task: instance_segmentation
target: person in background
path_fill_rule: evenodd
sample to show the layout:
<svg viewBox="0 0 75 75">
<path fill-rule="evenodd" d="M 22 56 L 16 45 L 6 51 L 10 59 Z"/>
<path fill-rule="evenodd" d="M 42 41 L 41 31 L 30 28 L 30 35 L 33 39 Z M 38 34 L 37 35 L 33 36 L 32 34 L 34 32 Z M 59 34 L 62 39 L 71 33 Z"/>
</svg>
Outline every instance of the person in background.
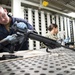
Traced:
<svg viewBox="0 0 75 75">
<path fill-rule="evenodd" d="M 58 32 L 58 28 L 57 24 L 51 24 L 50 26 L 49 24 L 48 31 L 50 31 L 46 34 L 46 38 L 47 37 L 54 40 L 58 40 L 57 34 Z"/>
<path fill-rule="evenodd" d="M 16 18 L 8 14 L 7 10 L 0 6 L 0 40 L 1 40 L 5 38 L 9 35 L 11 35 L 15 33 L 14 30 L 10 29 L 11 26 L 17 21 L 18 22 L 22 22 L 26 24 L 28 29 L 33 30 L 32 24 L 31 26 L 26 20 L 25 22 L 25 20 L 20 18 Z M 28 50 L 28 38 L 27 37 L 25 41 L 24 42 L 24 43 L 20 49 L 20 44 L 17 44 L 15 48 L 15 50 L 19 50 L 17 49 L 24 50 Z M 9 43 L 8 45 L 6 45 L 7 48 L 11 48 L 10 47 Z M 0 52 L 4 52 L 2 48 L 0 51 Z"/>
<path fill-rule="evenodd" d="M 53 24 L 49 25 L 48 29 L 48 33 L 44 36 L 51 39 L 57 41 L 58 39 L 57 32 L 58 34 L 58 28 L 57 24 Z M 43 48 L 48 47 L 43 43 L 41 43 L 41 47 Z"/>
</svg>

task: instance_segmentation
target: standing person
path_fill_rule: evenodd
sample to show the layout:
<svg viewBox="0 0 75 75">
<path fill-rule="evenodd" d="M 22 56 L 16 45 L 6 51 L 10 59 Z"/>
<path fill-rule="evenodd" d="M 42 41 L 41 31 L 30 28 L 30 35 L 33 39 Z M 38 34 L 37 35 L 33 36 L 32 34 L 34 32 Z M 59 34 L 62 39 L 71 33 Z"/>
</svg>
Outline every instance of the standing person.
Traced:
<svg viewBox="0 0 75 75">
<path fill-rule="evenodd" d="M 18 22 L 22 22 L 26 24 L 28 29 L 33 30 L 33 28 L 28 22 L 23 19 L 19 18 L 15 18 L 15 17 L 9 15 L 7 11 L 7 10 L 0 6 L 0 40 L 4 39 L 5 38 L 9 35 L 11 35 L 15 33 L 12 29 L 9 28 L 17 21 Z M 24 41 L 24 43 L 20 49 L 21 50 L 28 50 L 28 37 L 26 41 Z M 16 50 L 18 50 L 20 46 L 21 45 L 17 45 L 15 49 Z M 3 52 L 2 48 L 0 51 L 1 52 Z M 9 47 L 9 45 L 6 45 L 6 47 Z"/>
</svg>

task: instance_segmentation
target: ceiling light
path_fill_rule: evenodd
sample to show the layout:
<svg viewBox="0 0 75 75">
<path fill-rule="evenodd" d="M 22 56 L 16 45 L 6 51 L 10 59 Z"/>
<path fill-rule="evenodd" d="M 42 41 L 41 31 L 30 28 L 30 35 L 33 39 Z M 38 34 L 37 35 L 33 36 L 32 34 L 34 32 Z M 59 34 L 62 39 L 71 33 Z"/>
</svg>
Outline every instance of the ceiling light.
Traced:
<svg viewBox="0 0 75 75">
<path fill-rule="evenodd" d="M 75 18 L 75 12 L 71 12 L 71 13 L 66 14 L 68 15 Z"/>
</svg>

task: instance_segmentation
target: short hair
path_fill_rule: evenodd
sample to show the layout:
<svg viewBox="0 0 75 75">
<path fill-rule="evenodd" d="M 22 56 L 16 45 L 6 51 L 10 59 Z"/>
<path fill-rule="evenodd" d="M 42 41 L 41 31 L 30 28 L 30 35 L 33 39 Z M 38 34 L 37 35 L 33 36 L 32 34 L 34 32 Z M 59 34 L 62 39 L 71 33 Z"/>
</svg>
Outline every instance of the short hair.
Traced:
<svg viewBox="0 0 75 75">
<path fill-rule="evenodd" d="M 59 26 L 56 24 L 51 24 L 50 26 L 49 24 L 48 30 L 51 31 L 54 29 L 52 28 L 57 28 Z"/>
</svg>

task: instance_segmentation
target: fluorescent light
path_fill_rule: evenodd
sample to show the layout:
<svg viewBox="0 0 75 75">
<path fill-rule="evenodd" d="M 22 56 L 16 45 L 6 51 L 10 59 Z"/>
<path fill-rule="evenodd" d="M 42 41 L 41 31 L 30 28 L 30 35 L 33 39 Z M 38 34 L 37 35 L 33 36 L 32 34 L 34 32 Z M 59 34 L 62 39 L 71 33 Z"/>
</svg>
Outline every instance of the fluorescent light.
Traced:
<svg viewBox="0 0 75 75">
<path fill-rule="evenodd" d="M 75 13 L 73 12 L 69 13 L 67 15 L 72 17 L 75 18 Z"/>
</svg>

